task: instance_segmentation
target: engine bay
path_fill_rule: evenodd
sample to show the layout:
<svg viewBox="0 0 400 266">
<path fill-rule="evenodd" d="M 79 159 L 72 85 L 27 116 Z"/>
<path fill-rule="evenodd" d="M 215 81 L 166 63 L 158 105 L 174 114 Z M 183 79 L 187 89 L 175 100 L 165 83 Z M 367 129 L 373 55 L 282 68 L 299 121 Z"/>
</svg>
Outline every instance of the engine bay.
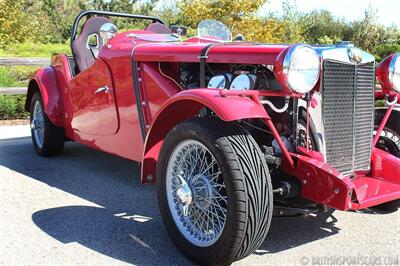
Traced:
<svg viewBox="0 0 400 266">
<path fill-rule="evenodd" d="M 206 84 L 208 88 L 226 89 L 233 90 L 281 90 L 281 86 L 274 76 L 272 65 L 261 65 L 225 64 L 206 64 L 205 73 Z M 182 63 L 179 70 L 180 74 L 180 83 L 183 89 L 200 88 L 199 63 Z"/>
<path fill-rule="evenodd" d="M 207 88 L 211 88 L 227 90 L 238 90 L 280 91 L 281 87 L 274 74 L 272 65 L 255 65 L 233 64 L 206 64 L 205 76 Z M 267 97 L 263 96 L 261 100 L 264 103 L 264 107 L 276 126 L 277 130 L 289 151 L 293 151 L 297 141 L 297 133 L 298 112 L 297 99 L 286 99 L 282 97 Z M 273 155 L 280 156 L 281 152 L 279 147 L 269 131 L 267 125 L 262 121 L 258 119 L 241 120 L 242 124 L 258 142 L 260 146 L 273 147 Z M 179 83 L 183 89 L 192 89 L 200 87 L 199 63 L 181 63 L 179 69 Z"/>
<path fill-rule="evenodd" d="M 205 78 L 207 88 L 235 91 L 251 90 L 280 92 L 282 90 L 281 86 L 275 76 L 272 65 L 219 64 L 205 64 Z M 274 123 L 276 129 L 279 134 L 284 145 L 289 152 L 295 152 L 297 145 L 306 148 L 307 144 L 310 149 L 316 149 L 315 141 L 310 137 L 311 141 L 307 141 L 307 126 L 306 117 L 307 113 L 303 106 L 299 106 L 299 98 L 285 98 L 280 95 L 275 97 L 265 96 L 260 97 L 261 102 Z M 244 119 L 239 121 L 242 127 L 246 129 L 256 141 L 263 152 L 271 174 L 274 188 L 282 201 L 282 206 L 290 206 L 289 202 L 291 198 L 297 197 L 300 192 L 300 185 L 296 179 L 284 175 L 280 172 L 279 168 L 282 161 L 282 152 L 276 139 L 274 138 L 267 125 L 262 119 Z M 200 88 L 199 63 L 181 63 L 179 67 L 179 84 L 183 90 Z M 211 110 L 204 110 L 201 115 L 207 116 L 214 115 Z M 303 202 L 302 207 L 307 206 L 308 202 Z M 307 94 L 303 99 L 307 101 Z"/>
</svg>

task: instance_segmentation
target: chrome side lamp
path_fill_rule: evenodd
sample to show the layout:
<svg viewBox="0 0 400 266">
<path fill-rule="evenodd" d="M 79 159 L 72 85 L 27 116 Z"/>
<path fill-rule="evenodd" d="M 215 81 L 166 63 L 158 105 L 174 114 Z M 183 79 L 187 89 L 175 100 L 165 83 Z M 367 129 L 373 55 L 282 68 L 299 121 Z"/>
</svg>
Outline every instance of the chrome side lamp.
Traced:
<svg viewBox="0 0 400 266">
<path fill-rule="evenodd" d="M 100 29 L 100 35 L 103 41 L 103 45 L 107 44 L 107 43 L 110 39 L 114 38 L 114 37 L 117 33 L 117 29 L 115 25 L 111 23 L 106 23 L 102 25 Z"/>
</svg>

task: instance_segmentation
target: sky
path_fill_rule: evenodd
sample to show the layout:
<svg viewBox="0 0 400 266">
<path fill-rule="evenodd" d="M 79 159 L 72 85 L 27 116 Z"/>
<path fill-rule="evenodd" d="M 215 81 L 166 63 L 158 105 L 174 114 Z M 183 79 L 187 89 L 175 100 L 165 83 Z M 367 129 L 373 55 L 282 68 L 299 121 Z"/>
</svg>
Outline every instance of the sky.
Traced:
<svg viewBox="0 0 400 266">
<path fill-rule="evenodd" d="M 338 17 L 343 17 L 348 21 L 353 21 L 362 18 L 364 15 L 364 11 L 370 6 L 377 10 L 378 16 L 379 17 L 378 21 L 386 26 L 390 26 L 394 25 L 400 29 L 400 0 L 297 0 L 296 5 L 299 11 L 304 12 L 308 12 L 317 9 L 324 9 L 330 11 L 334 15 Z M 269 0 L 260 11 L 262 15 L 265 12 L 271 12 L 278 16 L 282 14 L 282 4 L 283 0 Z"/>
</svg>

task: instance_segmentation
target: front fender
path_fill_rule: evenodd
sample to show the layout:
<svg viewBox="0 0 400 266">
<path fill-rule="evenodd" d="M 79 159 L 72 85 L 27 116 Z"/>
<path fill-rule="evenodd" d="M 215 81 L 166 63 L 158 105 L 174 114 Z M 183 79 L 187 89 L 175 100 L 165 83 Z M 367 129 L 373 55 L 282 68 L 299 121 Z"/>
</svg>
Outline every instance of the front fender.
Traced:
<svg viewBox="0 0 400 266">
<path fill-rule="evenodd" d="M 400 132 L 400 122 L 399 124 L 400 118 L 400 105 L 395 105 L 392 111 L 386 124 L 386 126 L 398 132 Z M 388 107 L 380 107 L 375 109 L 375 128 L 379 127 L 380 124 L 387 111 Z"/>
<path fill-rule="evenodd" d="M 28 90 L 27 95 L 25 106 L 26 111 L 30 111 L 30 105 L 31 99 L 33 95 L 36 91 L 40 91 L 42 99 L 44 111 L 49 118 L 52 123 L 57 126 L 64 127 L 64 115 L 63 107 L 62 98 L 60 94 L 60 90 L 58 85 L 57 76 L 55 70 L 51 67 L 44 67 L 46 68 L 41 68 L 36 71 L 35 72 L 28 86 Z"/>
<path fill-rule="evenodd" d="M 264 108 L 249 97 L 239 96 L 221 96 L 219 90 L 215 89 L 194 89 L 180 92 L 175 95 L 166 102 L 160 109 L 147 135 L 145 142 L 141 173 L 141 177 L 142 183 L 154 182 L 158 157 L 164 139 L 167 134 L 174 126 L 183 121 L 191 118 L 197 115 L 202 108 L 207 108 L 214 112 L 221 120 L 229 122 L 242 119 L 253 118 L 269 118 Z M 258 91 L 254 91 L 254 95 L 258 95 Z"/>
</svg>

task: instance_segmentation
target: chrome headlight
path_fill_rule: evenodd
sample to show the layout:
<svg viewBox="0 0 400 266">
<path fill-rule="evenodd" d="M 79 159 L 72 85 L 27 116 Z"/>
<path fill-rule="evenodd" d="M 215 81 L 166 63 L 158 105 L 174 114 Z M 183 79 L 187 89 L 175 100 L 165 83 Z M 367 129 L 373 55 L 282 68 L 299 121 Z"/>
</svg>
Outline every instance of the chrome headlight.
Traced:
<svg viewBox="0 0 400 266">
<path fill-rule="evenodd" d="M 280 83 L 287 86 L 291 90 L 295 92 L 304 94 L 312 90 L 319 80 L 321 66 L 320 65 L 320 57 L 316 51 L 309 45 L 298 44 L 290 47 L 282 52 L 277 58 L 274 69 L 276 77 Z"/>
<path fill-rule="evenodd" d="M 393 89 L 398 92 L 400 92 L 400 53 L 396 53 L 393 57 L 389 65 L 389 82 L 393 85 Z"/>
</svg>

